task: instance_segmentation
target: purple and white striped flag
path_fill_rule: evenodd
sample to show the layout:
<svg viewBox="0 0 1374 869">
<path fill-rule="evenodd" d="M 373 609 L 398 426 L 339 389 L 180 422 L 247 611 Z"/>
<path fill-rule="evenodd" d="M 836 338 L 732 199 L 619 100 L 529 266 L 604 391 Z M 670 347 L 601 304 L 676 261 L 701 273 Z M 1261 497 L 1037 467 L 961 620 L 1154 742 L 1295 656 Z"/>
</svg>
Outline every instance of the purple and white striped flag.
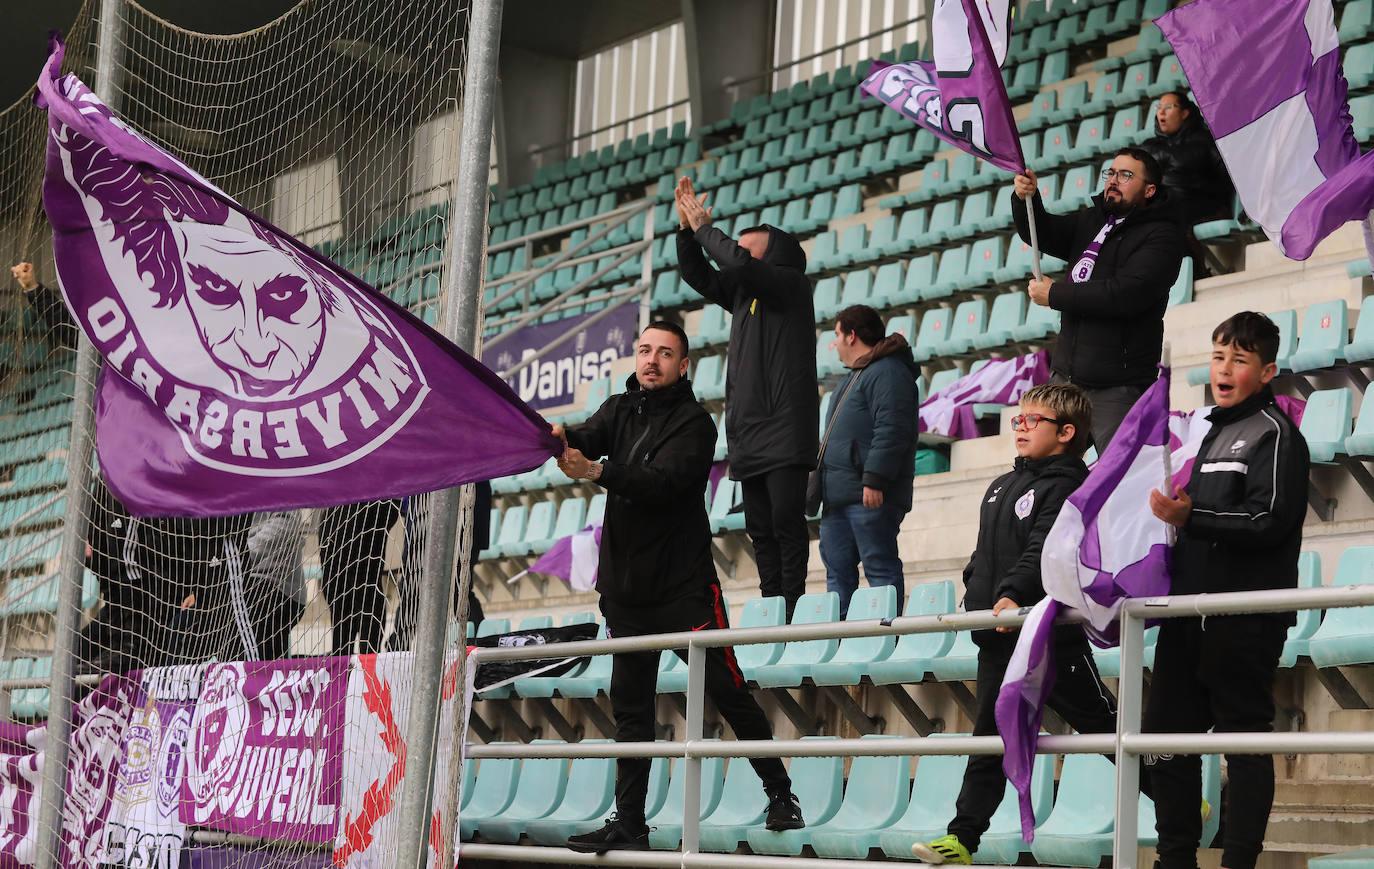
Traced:
<svg viewBox="0 0 1374 869">
<path fill-rule="evenodd" d="M 176 157 L 136 132 L 104 105 L 75 75 L 60 76 L 63 46 L 57 39 L 39 82 L 37 103 L 48 111 L 47 169 L 43 193 L 63 295 L 73 316 L 105 361 L 96 407 L 98 457 L 110 487 L 135 515 L 216 516 L 397 497 L 529 470 L 562 449 L 549 426 L 490 371 L 388 298 L 245 208 Z"/>
<path fill-rule="evenodd" d="M 538 573 L 561 578 L 577 591 L 590 591 L 594 589 L 598 574 L 600 544 L 602 536 L 602 525 L 599 521 L 573 534 L 558 540 L 528 568 L 507 581 L 511 585 L 527 573 Z"/>
<path fill-rule="evenodd" d="M 1285 255 L 1296 260 L 1306 260 L 1319 242 L 1348 220 L 1364 220 L 1366 246 L 1374 247 L 1369 216 L 1374 206 L 1374 151 L 1362 156 L 1352 128 L 1331 0 L 1197 0 L 1162 15 L 1156 22 L 1176 53 L 1247 211 Z"/>
<path fill-rule="evenodd" d="M 1006 56 L 1011 17 L 1011 0 L 937 0 L 931 23 L 934 60 L 886 64 L 875 63 L 859 89 L 872 96 L 940 138 L 1007 171 L 1021 173 L 1026 166 L 1000 67 Z"/>
<path fill-rule="evenodd" d="M 1004 771 L 1020 796 L 1023 838 L 1031 842 L 1035 823 L 1030 800 L 1031 773 L 1043 708 L 1055 680 L 1051 623 L 1062 608 L 1075 608 L 1088 617 L 1084 629 L 1099 647 L 1117 644 L 1119 611 L 1126 598 L 1167 594 L 1169 587 L 1169 554 L 1173 539 L 1170 526 L 1155 517 L 1147 505 L 1150 490 L 1164 487 L 1165 460 L 1171 449 L 1169 402 L 1170 371 L 1165 367 L 1161 376 L 1135 404 L 1082 485 L 1066 500 L 1041 552 L 1041 575 L 1046 594 L 1022 630 L 996 702 L 995 716 L 1005 744 Z"/>
<path fill-rule="evenodd" d="M 923 401 L 919 409 L 918 432 L 963 439 L 978 436 L 973 405 L 980 403 L 1010 405 L 1016 403 L 1025 392 L 1033 386 L 1047 382 L 1049 375 L 1049 358 L 1046 350 L 1010 359 L 994 359 L 971 374 L 963 376 Z"/>
</svg>

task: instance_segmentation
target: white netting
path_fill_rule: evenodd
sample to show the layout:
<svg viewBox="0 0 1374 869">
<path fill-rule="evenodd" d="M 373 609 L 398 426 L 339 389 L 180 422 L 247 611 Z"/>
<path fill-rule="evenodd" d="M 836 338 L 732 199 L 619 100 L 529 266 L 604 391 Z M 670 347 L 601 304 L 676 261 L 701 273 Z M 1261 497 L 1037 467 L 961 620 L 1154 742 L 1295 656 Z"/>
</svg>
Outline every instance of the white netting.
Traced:
<svg viewBox="0 0 1374 869">
<path fill-rule="evenodd" d="M 75 661 L 80 676 L 67 810 L 83 828 L 56 857 L 57 865 L 220 866 L 228 863 L 372 866 L 395 862 L 394 822 L 409 719 L 413 638 L 428 517 L 428 497 L 215 519 L 132 518 L 95 472 L 80 524 L 89 544 Z M 310 244 L 434 325 L 446 286 L 448 216 L 456 172 L 467 3 L 446 0 L 376 3 L 368 0 L 305 0 L 279 19 L 248 34 L 224 37 L 187 32 L 128 3 L 117 26 L 115 109 L 130 125 L 192 166 L 247 207 Z M 0 115 L 0 250 L 7 265 L 30 261 L 41 287 L 26 296 L 8 275 L 0 308 L 0 678 L 8 679 L 11 720 L 38 728 L 46 720 L 50 698 L 42 680 L 52 668 L 75 360 L 56 289 L 50 232 L 40 204 L 47 120 L 26 98 Z M 20 839 L 0 847 L 0 859 L 29 864 L 52 844 L 52 831 L 32 828 L 39 812 L 18 777 L 0 783 L 16 810 L 4 823 Z M 95 87 L 99 3 L 90 2 L 68 31 L 65 68 Z M 451 790 L 442 746 L 435 786 L 436 811 L 448 816 Z M 3 751 L 36 762 L 19 732 Z M 101 683 L 108 692 L 90 690 L 105 673 L 135 676 Z"/>
</svg>

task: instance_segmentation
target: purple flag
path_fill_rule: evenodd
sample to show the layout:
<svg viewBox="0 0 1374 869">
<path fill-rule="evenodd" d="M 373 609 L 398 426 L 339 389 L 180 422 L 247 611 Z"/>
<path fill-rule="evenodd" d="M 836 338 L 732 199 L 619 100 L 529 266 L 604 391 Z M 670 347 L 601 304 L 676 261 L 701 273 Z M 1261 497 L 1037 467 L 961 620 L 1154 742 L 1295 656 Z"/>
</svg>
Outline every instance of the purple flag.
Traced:
<svg viewBox="0 0 1374 869">
<path fill-rule="evenodd" d="M 507 581 L 510 585 L 529 572 L 553 576 L 563 579 L 576 591 L 591 591 L 595 586 L 599 565 L 599 551 L 602 535 L 602 525 L 599 521 L 573 534 L 558 540 L 528 568 Z"/>
<path fill-rule="evenodd" d="M 932 18 L 933 61 L 916 61 L 887 65 L 876 62 L 860 86 L 861 92 L 873 96 L 941 139 L 1015 174 L 1026 170 L 1011 106 L 1001 75 L 1001 63 L 1005 57 L 1011 17 L 1010 0 L 938 0 Z"/>
<path fill-rule="evenodd" d="M 1099 647 L 1117 644 L 1120 608 L 1127 598 L 1166 594 L 1169 589 L 1169 549 L 1173 541 L 1172 528 L 1154 516 L 1147 505 L 1150 490 L 1164 487 L 1165 458 L 1172 455 L 1169 406 L 1169 373 L 1168 368 L 1137 401 L 1082 485 L 1066 500 L 1041 552 L 1041 575 L 1046 595 L 1021 633 L 996 702 L 995 717 L 1005 745 L 1004 770 L 1020 796 L 1023 838 L 1032 842 L 1035 822 L 1030 801 L 1031 773 L 1043 708 L 1055 680 L 1051 623 L 1061 607 L 1075 609 L 1088 617 L 1083 629 Z"/>
<path fill-rule="evenodd" d="M 44 205 L 53 228 L 56 263 L 66 304 L 105 361 L 96 406 L 99 460 L 111 488 L 135 515 L 215 516 L 396 497 L 533 469 L 562 448 L 545 422 L 492 373 L 396 304 L 247 209 L 119 119 L 74 75 L 58 77 L 64 48 L 56 41 L 38 85 L 37 103 L 48 110 L 49 130 Z"/>
<path fill-rule="evenodd" d="M 1374 152 L 1361 156 L 1347 102 L 1347 84 L 1342 74 L 1331 0 L 1299 0 L 1280 4 L 1269 0 L 1198 0 L 1166 13 L 1155 21 L 1177 55 L 1247 211 L 1288 258 L 1306 260 L 1319 242 L 1348 220 L 1367 220 L 1374 205 Z M 1366 245 L 1371 242 L 1366 223 Z"/>
<path fill-rule="evenodd" d="M 985 403 L 1009 405 L 1017 403 L 1022 395 L 1033 386 L 1047 382 L 1049 377 L 1048 351 L 1043 350 L 1010 359 L 994 359 L 974 372 L 960 378 L 923 401 L 919 410 L 918 428 L 920 432 L 962 439 L 978 436 L 974 411 L 974 404 Z"/>
</svg>

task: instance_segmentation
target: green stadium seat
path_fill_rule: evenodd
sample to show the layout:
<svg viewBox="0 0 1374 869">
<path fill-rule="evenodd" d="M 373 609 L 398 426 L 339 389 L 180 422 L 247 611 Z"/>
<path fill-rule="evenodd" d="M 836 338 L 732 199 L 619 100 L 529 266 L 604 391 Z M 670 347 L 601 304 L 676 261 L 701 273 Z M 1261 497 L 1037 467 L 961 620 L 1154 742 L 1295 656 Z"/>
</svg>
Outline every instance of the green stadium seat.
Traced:
<svg viewBox="0 0 1374 869">
<path fill-rule="evenodd" d="M 1280 335 L 1280 342 L 1276 360 L 1277 365 L 1280 372 L 1290 371 L 1290 358 L 1296 349 L 1297 339 L 1297 315 L 1295 310 L 1290 309 L 1274 313 L 1268 313 L 1269 318 L 1277 325 Z"/>
<path fill-rule="evenodd" d="M 935 308 L 926 312 L 922 317 L 918 334 L 913 349 L 916 361 L 925 362 L 938 355 L 935 348 L 942 344 L 950 329 L 953 310 L 948 308 Z"/>
<path fill-rule="evenodd" d="M 1057 114 L 1059 107 L 1059 90 L 1048 89 L 1041 91 L 1034 96 L 1029 116 L 1018 124 L 1019 131 L 1023 133 L 1030 132 L 1042 129 L 1050 123 L 1050 119 Z"/>
<path fill-rule="evenodd" d="M 499 817 L 514 798 L 519 780 L 520 760 L 513 758 L 484 758 L 480 762 L 471 795 L 464 803 L 460 817 L 460 838 L 465 841 L 472 838 L 479 822 Z"/>
<path fill-rule="evenodd" d="M 709 401 L 723 398 L 725 394 L 725 380 L 726 376 L 723 356 L 713 355 L 698 359 L 693 372 L 692 381 L 697 398 L 701 401 Z"/>
<path fill-rule="evenodd" d="M 1078 114 L 1083 116 L 1088 114 L 1106 112 L 1114 107 L 1116 98 L 1122 87 L 1123 72 L 1115 71 L 1104 73 L 1094 82 L 1090 98 L 1079 107 Z M 1144 66 L 1148 69 L 1148 61 Z"/>
<path fill-rule="evenodd" d="M 811 823 L 804 829 L 772 833 L 759 827 L 748 831 L 749 847 L 757 854 L 800 855 L 804 847 L 809 843 L 821 857 L 838 856 L 817 840 L 840 833 L 878 832 L 888 827 L 906 811 L 910 792 L 910 758 L 904 755 L 855 757 L 851 765 L 848 787 L 836 812 L 827 820 Z M 886 737 L 870 735 L 863 739 L 882 739 Z"/>
<path fill-rule="evenodd" d="M 925 233 L 927 211 L 923 208 L 905 210 L 900 218 L 893 241 L 884 244 L 878 248 L 879 254 L 883 257 L 912 252 L 917 249 L 919 240 Z"/>
<path fill-rule="evenodd" d="M 542 819 L 529 821 L 523 831 L 532 844 L 561 848 L 569 837 L 586 831 L 588 827 L 600 821 L 614 806 L 615 761 L 611 758 L 574 758 L 571 763 L 564 798 L 555 810 Z M 583 744 L 607 742 L 609 740 L 585 740 Z"/>
<path fill-rule="evenodd" d="M 842 289 L 841 279 L 837 276 L 831 276 L 822 279 L 816 283 L 813 297 L 816 322 L 821 322 L 832 317 L 840 308 L 840 297 Z"/>
<path fill-rule="evenodd" d="M 1369 144 L 1374 137 L 1374 93 L 1354 98 L 1350 102 L 1350 109 L 1353 119 L 1353 126 L 1356 138 L 1362 143 Z"/>
<path fill-rule="evenodd" d="M 811 253 L 808 257 L 807 274 L 814 274 L 829 269 L 831 259 L 835 257 L 837 250 L 837 233 L 831 229 L 815 235 Z"/>
<path fill-rule="evenodd" d="M 903 266 L 901 262 L 891 262 L 878 267 L 874 280 L 869 304 L 876 309 L 882 309 L 897 304 L 902 295 Z"/>
<path fill-rule="evenodd" d="M 827 639 L 788 642 L 775 664 L 757 666 L 753 675 L 754 681 L 762 687 L 779 687 L 800 684 L 800 678 L 795 675 L 808 673 L 813 665 L 830 660 L 838 649 L 839 640 Z M 799 598 L 791 620 L 792 625 L 825 623 L 839 620 L 839 596 L 833 592 L 804 594 Z"/>
<path fill-rule="evenodd" d="M 916 332 L 915 317 L 909 313 L 890 317 L 886 325 L 886 334 L 901 334 L 910 344 L 913 340 Z"/>
<path fill-rule="evenodd" d="M 955 634 L 954 642 L 944 655 L 931 660 L 931 673 L 938 681 L 972 681 L 976 676 L 978 650 L 970 631 L 960 631 Z M 932 379 L 931 388 L 933 396 L 937 392 L 934 376 Z"/>
<path fill-rule="evenodd" d="M 1120 107 L 1127 106 L 1141 102 L 1149 97 L 1149 88 L 1153 82 L 1154 76 L 1151 62 L 1143 61 L 1127 67 L 1123 73 L 1120 88 L 1112 100 L 1113 105 Z"/>
<path fill-rule="evenodd" d="M 1071 150 L 1072 135 L 1067 125 L 1063 124 L 1057 124 L 1046 129 L 1043 135 L 1038 159 L 1034 161 L 1031 168 L 1040 168 L 1049 169 L 1056 168 L 1069 160 L 1069 154 Z M 1027 163 L 1032 162 L 1028 157 Z"/>
<path fill-rule="evenodd" d="M 1289 628 L 1284 646 L 1279 658 L 1279 668 L 1289 668 L 1296 666 L 1299 657 L 1309 656 L 1310 641 L 1321 624 L 1322 609 L 1308 609 L 1296 611 L 1296 623 Z M 1315 588 L 1322 586 L 1320 554 L 1310 551 L 1300 552 L 1298 563 L 1298 588 Z"/>
<path fill-rule="evenodd" d="M 1101 114 L 1083 120 L 1078 127 L 1073 146 L 1064 153 L 1066 163 L 1076 163 L 1096 159 L 1099 153 L 1104 149 L 1107 136 L 1107 118 Z"/>
<path fill-rule="evenodd" d="M 1105 649 L 1091 647 L 1091 653 L 1100 675 L 1106 678 L 1120 678 L 1120 648 L 1118 646 Z M 1152 669 L 1158 636 L 1158 627 L 1149 627 L 1144 631 L 1143 660 L 1145 668 Z"/>
<path fill-rule="evenodd" d="M 1353 0 L 1345 4 L 1341 13 L 1338 34 L 1339 41 L 1343 46 L 1356 44 L 1369 41 L 1374 34 L 1374 0 Z"/>
<path fill-rule="evenodd" d="M 1009 99 L 1014 103 L 1019 102 L 1037 90 L 1041 81 L 1040 62 L 1038 58 L 1025 58 L 1016 63 L 1014 67 L 1004 69 L 1004 78 L 1010 78 L 1006 83 L 1006 89 Z"/>
<path fill-rule="evenodd" d="M 657 850 L 675 850 L 680 846 L 684 808 L 686 761 L 679 759 L 672 770 L 671 776 L 663 788 L 664 796 L 657 811 L 646 811 L 646 819 L 650 829 L 650 848 Z M 724 758 L 703 758 L 701 762 L 700 785 L 699 818 L 709 817 L 719 803 L 722 795 L 725 766 Z"/>
<path fill-rule="evenodd" d="M 1026 312 L 1027 298 L 1023 293 L 1003 293 L 995 298 L 989 312 L 987 327 L 985 331 L 974 339 L 974 346 L 981 350 L 988 350 L 1004 346 L 1014 341 L 1014 330 L 1024 322 Z"/>
<path fill-rule="evenodd" d="M 1194 280 L 1194 263 L 1190 257 L 1185 257 L 1181 263 L 1179 273 L 1170 289 L 1168 302 L 1168 306 L 1172 307 L 1176 305 L 1187 304 L 1193 300 Z"/>
<path fill-rule="evenodd" d="M 744 628 L 781 626 L 786 624 L 786 610 L 785 601 L 780 595 L 752 599 L 746 602 L 742 610 L 737 627 Z M 758 667 L 774 664 L 783 653 L 784 643 L 759 643 L 734 647 L 737 662 L 746 679 L 753 680 L 753 671 Z"/>
<path fill-rule="evenodd" d="M 840 268 L 850 266 L 867 247 L 867 228 L 861 224 L 856 224 L 845 228 L 840 238 L 837 250 L 833 257 L 828 262 L 829 267 Z"/>
<path fill-rule="evenodd" d="M 896 640 L 893 635 L 872 637 L 859 637 L 842 639 L 836 652 L 828 661 L 813 664 L 807 669 L 799 670 L 799 677 L 809 677 L 816 685 L 858 685 L 874 663 L 885 660 L 892 653 Z M 898 612 L 897 591 L 894 585 L 856 589 L 847 608 L 840 617 L 848 621 L 875 620 L 891 620 Z M 794 685 L 802 684 L 800 678 Z"/>
<path fill-rule="evenodd" d="M 968 272 L 968 262 L 969 248 L 964 246 L 945 249 L 941 254 L 935 282 L 927 288 L 922 300 L 935 300 L 949 297 L 962 288 Z"/>
<path fill-rule="evenodd" d="M 895 646 L 889 656 L 869 667 L 868 674 L 875 684 L 890 684 L 906 682 L 920 682 L 928 672 L 932 660 L 946 653 L 953 644 L 955 635 L 949 631 L 903 635 L 897 638 Z M 904 614 L 908 616 L 931 615 L 953 612 L 956 604 L 952 581 L 944 580 L 914 586 L 909 592 Z"/>
<path fill-rule="evenodd" d="M 1066 212 L 1088 207 L 1097 188 L 1096 179 L 1096 166 L 1079 166 L 1070 170 L 1064 177 L 1063 184 L 1059 191 L 1059 196 L 1054 204 L 1058 210 Z M 1085 125 L 1091 122 L 1085 121 Z"/>
<path fill-rule="evenodd" d="M 832 317 L 840 311 L 852 305 L 869 305 L 872 300 L 872 274 L 869 269 L 863 268 L 849 272 L 845 277 L 838 308 L 828 316 Z"/>
<path fill-rule="evenodd" d="M 836 196 L 833 211 L 829 219 L 833 220 L 858 214 L 863 210 L 863 199 L 861 187 L 856 183 L 840 188 Z"/>
<path fill-rule="evenodd" d="M 1352 435 L 1352 393 L 1348 387 L 1313 391 L 1308 397 L 1300 426 L 1300 431 L 1308 444 L 1311 461 L 1315 464 L 1331 464 L 1337 455 L 1344 454 L 1346 440 Z"/>
<path fill-rule="evenodd" d="M 568 782 L 567 760 L 560 758 L 526 758 L 523 763 L 513 798 L 498 816 L 484 818 L 477 823 L 477 830 L 488 841 L 514 845 L 523 833 L 525 825 L 531 821 L 541 819 L 553 812 L 563 800 Z M 551 744 L 549 740 L 535 740 L 533 744 Z"/>
<path fill-rule="evenodd" d="M 493 538 L 493 543 L 489 550 L 495 557 L 506 557 L 519 553 L 523 548 L 523 536 L 528 508 L 523 505 L 515 505 L 507 508 L 501 519 L 499 535 Z"/>
<path fill-rule="evenodd" d="M 967 189 L 979 171 L 979 160 L 971 154 L 961 153 L 948 161 L 948 172 L 945 178 L 936 183 L 932 192 L 938 197 L 949 196 Z"/>
<path fill-rule="evenodd" d="M 1171 54 L 1160 60 L 1154 79 L 1148 90 L 1150 97 L 1158 97 L 1166 93 L 1176 92 L 1182 90 L 1186 91 L 1189 87 L 1185 74 L 1177 57 Z"/>
<path fill-rule="evenodd" d="M 1038 863 L 1063 866 L 1096 865 L 1102 857 L 1111 853 L 1115 816 L 1114 797 L 1115 771 L 1110 761 L 1100 755 L 1065 755 L 1057 800 L 1049 814 L 1038 828 L 1030 849 Z M 1148 797 L 1140 795 L 1137 818 L 1139 843 L 1143 846 L 1153 846 L 1156 842 L 1153 804 Z"/>
<path fill-rule="evenodd" d="M 722 534 L 727 532 L 744 530 L 744 516 L 741 508 L 742 500 L 738 481 L 727 479 L 720 480 L 712 499 L 708 516 L 711 523 L 713 534 Z"/>
<path fill-rule="evenodd" d="M 1309 869 L 1371 869 L 1374 865 L 1374 848 L 1364 848 L 1366 849 L 1348 850 L 1312 858 L 1308 860 Z"/>
<path fill-rule="evenodd" d="M 732 315 L 721 306 L 713 304 L 708 304 L 703 308 L 694 343 L 698 346 L 709 346 L 727 341 L 730 334 Z"/>
<path fill-rule="evenodd" d="M 536 502 L 529 512 L 524 533 L 519 547 L 506 552 L 504 554 L 524 556 L 544 551 L 554 542 L 553 532 L 557 516 L 557 506 L 554 501 L 544 500 Z M 537 550 L 537 546 L 544 547 Z"/>
<path fill-rule="evenodd" d="M 909 261 L 900 292 L 889 300 L 889 305 L 910 305 L 920 301 L 929 291 L 935 282 L 936 266 L 936 254 L 924 254 Z M 914 336 L 908 336 L 909 341 Z"/>
<path fill-rule="evenodd" d="M 883 248 L 895 242 L 897 226 L 897 220 L 893 215 L 877 219 L 870 232 L 867 244 L 864 248 L 856 253 L 855 262 L 866 262 L 881 258 Z"/>
<path fill-rule="evenodd" d="M 1361 407 L 1360 412 L 1355 422 L 1352 434 L 1346 439 L 1344 452 L 1353 457 L 1364 458 L 1374 456 L 1374 401 L 1363 401 Z"/>
<path fill-rule="evenodd" d="M 1342 68 L 1351 91 L 1357 92 L 1367 90 L 1374 82 L 1374 42 L 1368 42 L 1348 48 L 1344 53 Z"/>
<path fill-rule="evenodd" d="M 1106 151 L 1111 151 L 1119 148 L 1138 144 L 1143 137 L 1144 129 L 1142 125 L 1142 112 L 1140 106 L 1132 106 L 1120 110 L 1113 117 L 1110 133 L 1104 143 Z"/>
<path fill-rule="evenodd" d="M 1305 314 L 1297 348 L 1290 358 L 1289 364 L 1293 371 L 1301 373 L 1330 367 L 1343 360 L 1343 353 L 1348 339 L 1347 308 L 1344 298 L 1309 305 Z"/>
<path fill-rule="evenodd" d="M 808 180 L 809 167 L 806 163 L 798 162 L 788 167 L 783 184 L 783 188 L 787 193 L 789 202 L 796 197 L 808 195 L 816 191 L 816 186 Z"/>
<path fill-rule="evenodd" d="M 959 201 L 951 198 L 938 201 L 932 206 L 926 230 L 916 238 L 914 247 L 919 249 L 939 246 L 950 238 L 958 225 Z"/>
<path fill-rule="evenodd" d="M 1374 663 L 1374 606 L 1334 608 L 1326 612 L 1320 626 L 1309 640 L 1309 656 L 1318 668 Z M 1348 546 L 1342 554 L 1332 581 L 1332 586 L 1344 586 L 1374 583 L 1374 546 Z"/>
<path fill-rule="evenodd" d="M 955 311 L 947 339 L 937 346 L 937 356 L 957 356 L 967 354 L 973 347 L 974 339 L 981 335 L 985 329 L 987 313 L 987 303 L 985 299 L 978 298 L 965 301 L 959 304 Z"/>
<path fill-rule="evenodd" d="M 995 283 L 995 275 L 1001 266 L 1004 258 L 1003 249 L 1003 237 L 995 236 L 975 241 L 970 248 L 966 275 L 960 284 L 960 290 L 974 290 Z"/>
</svg>

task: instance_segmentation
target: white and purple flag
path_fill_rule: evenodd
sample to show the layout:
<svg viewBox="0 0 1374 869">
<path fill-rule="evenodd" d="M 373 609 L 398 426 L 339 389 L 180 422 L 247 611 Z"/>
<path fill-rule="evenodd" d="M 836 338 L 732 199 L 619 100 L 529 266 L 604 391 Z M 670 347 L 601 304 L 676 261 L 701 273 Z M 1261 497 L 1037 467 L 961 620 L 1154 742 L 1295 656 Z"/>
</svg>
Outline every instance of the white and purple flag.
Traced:
<svg viewBox="0 0 1374 869">
<path fill-rule="evenodd" d="M 560 539 L 525 570 L 506 581 L 511 585 L 527 573 L 537 573 L 561 578 L 577 591 L 590 591 L 594 589 L 598 574 L 600 545 L 602 536 L 602 524 L 598 521 L 569 536 Z"/>
<path fill-rule="evenodd" d="M 1245 209 L 1287 257 L 1305 261 L 1322 239 L 1349 220 L 1366 220 L 1366 245 L 1371 245 L 1369 217 L 1374 205 L 1374 152 L 1362 155 L 1353 131 L 1331 0 L 1198 0 L 1168 12 L 1155 21 L 1176 54 L 1226 164 Z"/>
<path fill-rule="evenodd" d="M 1029 388 L 1049 381 L 1049 351 L 1040 351 L 1009 359 L 994 359 L 974 372 L 960 378 L 924 400 L 919 409 L 918 432 L 962 439 L 979 436 L 974 413 L 975 405 L 980 403 L 1013 405 Z"/>
<path fill-rule="evenodd" d="M 876 63 L 859 88 L 942 139 L 1009 172 L 1024 172 L 1025 162 L 1000 67 L 1007 53 L 1011 16 L 1011 0 L 937 0 L 932 17 L 933 61 L 914 61 L 888 65 Z"/>
<path fill-rule="evenodd" d="M 59 76 L 64 47 L 57 40 L 38 84 L 37 103 L 48 110 L 49 131 L 44 206 L 53 228 L 55 257 L 63 296 L 75 319 L 106 362 L 96 399 L 99 462 L 111 488 L 134 515 L 215 516 L 396 497 L 529 470 L 561 451 L 547 424 L 495 375 L 395 303 L 250 211 L 119 119 L 74 75 Z"/>
<path fill-rule="evenodd" d="M 1063 608 L 1077 609 L 1088 618 L 1084 628 L 1092 642 L 1102 647 L 1117 644 L 1120 608 L 1127 598 L 1165 594 L 1169 591 L 1169 554 L 1173 539 L 1170 526 L 1154 516 L 1148 505 L 1150 490 L 1164 487 L 1165 460 L 1171 456 L 1168 368 L 1137 401 L 1082 485 L 1066 500 L 1041 552 L 1041 573 L 1046 595 L 1024 624 L 996 702 L 995 717 L 1005 745 L 1004 770 L 1020 796 L 1023 838 L 1031 842 L 1035 823 L 1030 798 L 1031 774 L 1043 709 L 1056 678 L 1052 641 L 1053 621 Z"/>
</svg>

